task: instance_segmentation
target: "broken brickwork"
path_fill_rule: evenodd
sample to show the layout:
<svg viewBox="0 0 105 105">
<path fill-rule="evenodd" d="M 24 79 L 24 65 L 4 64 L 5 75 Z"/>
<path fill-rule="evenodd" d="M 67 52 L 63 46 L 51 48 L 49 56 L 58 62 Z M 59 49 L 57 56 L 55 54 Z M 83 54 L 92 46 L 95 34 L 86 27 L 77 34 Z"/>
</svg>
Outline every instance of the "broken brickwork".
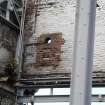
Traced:
<svg viewBox="0 0 105 105">
<path fill-rule="evenodd" d="M 55 66 L 59 65 L 59 62 L 61 58 L 60 59 L 61 51 L 61 45 L 64 44 L 64 39 L 62 38 L 62 34 L 60 33 L 54 33 L 52 34 L 48 34 L 42 35 L 39 37 L 38 37 L 37 41 L 36 50 L 37 54 L 36 52 L 36 62 L 37 66 L 53 66 L 51 65 Z"/>
<path fill-rule="evenodd" d="M 37 20 L 35 29 L 35 33 L 33 33 L 33 36 L 29 39 L 32 39 L 32 41 L 30 41 L 30 46 L 25 46 L 26 50 L 25 54 L 26 53 L 28 52 L 25 57 L 24 68 L 24 73 L 26 73 L 30 75 L 40 75 L 44 74 L 63 73 L 67 73 L 69 74 L 72 69 L 72 64 L 73 50 L 74 36 L 75 18 L 76 4 L 76 0 L 47 0 L 47 4 L 45 6 L 43 2 L 46 0 L 41 0 L 41 4 L 40 8 L 42 8 L 40 15 L 37 16 Z M 54 33 L 56 32 L 61 32 L 62 34 L 62 38 L 64 38 L 65 42 L 61 47 L 62 52 L 60 56 L 61 60 L 56 68 L 54 68 L 50 66 L 40 66 L 37 68 L 35 67 L 36 61 L 36 55 L 37 51 L 35 47 L 38 47 L 34 44 L 31 43 L 35 43 L 37 42 L 33 40 L 35 39 L 36 41 L 38 37 L 39 38 L 42 33 L 44 34 L 49 33 Z M 94 52 L 93 67 L 93 71 L 97 72 L 100 71 L 105 71 L 105 33 L 104 29 L 105 25 L 105 0 L 97 0 L 97 2 L 99 6 L 96 10 L 97 10 L 96 17 L 96 32 L 95 37 Z M 49 1 L 51 5 L 53 1 L 53 4 L 55 5 L 49 6 L 48 4 Z M 32 51 L 29 49 L 32 48 Z M 33 19 L 29 20 L 32 21 L 32 20 Z"/>
</svg>

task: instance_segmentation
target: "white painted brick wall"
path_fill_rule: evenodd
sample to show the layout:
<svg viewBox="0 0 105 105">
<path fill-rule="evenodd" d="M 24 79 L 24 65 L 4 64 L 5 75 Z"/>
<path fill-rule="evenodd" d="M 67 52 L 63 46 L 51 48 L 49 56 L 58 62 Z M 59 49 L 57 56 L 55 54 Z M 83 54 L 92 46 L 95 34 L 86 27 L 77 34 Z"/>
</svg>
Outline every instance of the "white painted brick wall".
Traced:
<svg viewBox="0 0 105 105">
<path fill-rule="evenodd" d="M 57 68 L 49 67 L 45 67 L 41 66 L 37 68 L 33 67 L 34 66 L 25 67 L 26 72 L 32 74 L 36 73 L 34 74 L 41 73 L 39 74 L 54 73 L 70 73 L 70 72 L 72 68 L 72 58 L 74 33 L 75 17 L 75 11 L 76 5 L 75 0 L 51 0 L 57 3 L 53 6 L 49 8 L 45 8 L 40 11 L 40 15 L 37 17 L 37 21 L 36 30 L 32 37 L 30 39 L 30 43 L 35 40 L 32 40 L 38 37 L 42 34 L 52 33 L 57 32 L 62 32 L 63 36 L 64 40 L 65 38 L 65 43 L 62 47 L 63 54 L 62 52 L 61 56 L 61 60 L 59 65 Z M 99 0 L 101 1 L 97 1 L 100 7 L 98 8 L 97 9 L 96 26 L 95 44 L 94 47 L 94 67 L 93 71 L 105 71 L 105 1 L 103 0 Z M 52 1 L 50 0 L 49 0 L 47 1 Z"/>
</svg>

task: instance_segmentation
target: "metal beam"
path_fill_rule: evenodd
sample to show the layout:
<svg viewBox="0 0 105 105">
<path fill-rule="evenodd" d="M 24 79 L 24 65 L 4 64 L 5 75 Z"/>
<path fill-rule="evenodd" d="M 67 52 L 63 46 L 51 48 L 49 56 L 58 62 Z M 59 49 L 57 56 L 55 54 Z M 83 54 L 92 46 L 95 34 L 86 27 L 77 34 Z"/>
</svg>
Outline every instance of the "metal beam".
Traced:
<svg viewBox="0 0 105 105">
<path fill-rule="evenodd" d="M 10 28 L 19 32 L 20 28 L 12 22 L 7 20 L 6 18 L 1 15 L 0 16 L 0 23 L 3 23 L 10 27 Z"/>
<path fill-rule="evenodd" d="M 32 99 L 34 103 L 50 103 L 54 102 L 52 103 L 59 102 L 69 102 L 70 101 L 71 103 L 71 99 L 69 95 L 46 95 L 44 96 L 34 96 L 34 100 L 32 97 L 19 97 L 17 101 L 19 103 L 28 103 L 32 102 Z M 105 95 L 92 95 L 91 99 L 92 97 L 92 101 L 90 102 L 105 102 Z"/>
<path fill-rule="evenodd" d="M 4 8 L 0 7 L 0 11 L 1 10 L 4 12 L 2 13 L 1 11 L 1 16 L 5 18 L 5 20 L 9 21 L 18 26 L 20 25 L 20 21 L 21 19 L 20 18 L 21 14 L 20 16 L 21 9 L 22 11 L 21 7 L 22 9 L 22 5 L 18 7 L 15 5 L 17 1 L 14 2 L 14 0 L 8 0 L 7 3 L 7 8 Z M 11 18 L 12 14 L 14 16 L 16 16 Z M 19 9 L 20 11 L 18 11 Z M 2 0 L 2 2 L 3 2 L 3 1 Z M 18 3 L 17 2 L 17 4 L 18 4 Z M 13 21 L 13 19 L 14 19 L 14 20 Z M 18 23 L 17 24 L 17 22 L 18 22 Z"/>
<path fill-rule="evenodd" d="M 91 100 L 91 96 L 92 78 L 92 72 L 93 54 L 94 40 L 95 24 L 96 6 L 96 0 L 77 0 L 76 18 L 75 31 L 74 47 L 73 64 L 72 74 L 71 89 L 71 105 L 90 105 Z"/>
</svg>

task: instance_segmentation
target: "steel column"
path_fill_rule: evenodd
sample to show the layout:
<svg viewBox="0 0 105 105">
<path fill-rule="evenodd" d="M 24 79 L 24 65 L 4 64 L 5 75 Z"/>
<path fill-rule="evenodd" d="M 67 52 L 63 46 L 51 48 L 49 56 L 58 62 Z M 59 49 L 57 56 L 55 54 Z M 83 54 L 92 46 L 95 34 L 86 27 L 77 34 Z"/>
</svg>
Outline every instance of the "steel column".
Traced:
<svg viewBox="0 0 105 105">
<path fill-rule="evenodd" d="M 74 46 L 73 65 L 72 74 L 71 91 L 71 105 L 90 105 L 91 100 L 91 96 L 92 78 L 92 70 L 93 54 L 94 40 L 95 24 L 96 6 L 96 0 L 77 0 L 76 18 L 75 33 Z"/>
<path fill-rule="evenodd" d="M 23 6 L 22 15 L 20 29 L 20 34 L 18 38 L 17 46 L 16 51 L 16 59 L 18 66 L 17 65 L 18 79 L 22 78 L 21 77 L 22 68 L 23 60 L 24 46 L 24 22 L 25 18 L 26 8 L 27 0 L 23 1 Z"/>
<path fill-rule="evenodd" d="M 6 17 L 6 18 L 9 22 L 10 18 L 10 12 L 11 4 L 11 0 L 9 0 L 7 4 Z"/>
</svg>

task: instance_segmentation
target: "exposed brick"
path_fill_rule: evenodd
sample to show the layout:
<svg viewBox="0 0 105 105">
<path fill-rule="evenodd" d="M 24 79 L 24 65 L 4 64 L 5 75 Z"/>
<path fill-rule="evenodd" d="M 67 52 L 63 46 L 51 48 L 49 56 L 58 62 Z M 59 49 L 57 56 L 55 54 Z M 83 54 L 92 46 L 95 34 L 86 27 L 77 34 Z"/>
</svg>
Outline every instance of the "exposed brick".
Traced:
<svg viewBox="0 0 105 105">
<path fill-rule="evenodd" d="M 55 66 L 59 65 L 60 58 L 61 52 L 61 45 L 64 44 L 64 39 L 62 38 L 62 34 L 60 33 L 54 33 L 50 34 L 51 33 L 47 34 L 43 35 L 43 34 L 39 37 L 37 38 L 36 53 L 36 65 L 39 66 Z M 51 41 L 49 44 L 48 41 Z"/>
<path fill-rule="evenodd" d="M 61 60 L 59 63 L 59 67 L 58 65 L 55 69 L 51 66 L 43 67 L 41 66 L 37 68 L 35 67 L 34 66 L 36 62 L 36 54 L 38 49 L 36 50 L 35 44 L 26 47 L 26 52 L 27 52 L 33 55 L 33 57 L 27 55 L 25 59 L 26 59 L 24 65 L 24 71 L 29 74 L 44 74 L 51 73 L 49 74 L 58 73 L 70 73 L 70 72 L 72 69 L 72 60 L 73 50 L 74 34 L 75 16 L 76 0 L 56 0 L 50 0 L 56 3 L 53 5 L 52 6 L 42 5 L 44 0 L 42 0 L 41 3 L 40 8 L 42 7 L 42 9 L 40 9 L 40 11 L 39 15 L 37 17 L 37 21 L 36 26 L 35 33 L 33 33 L 33 36 L 27 39 L 29 41 L 27 42 L 28 44 L 30 40 L 30 43 L 37 43 L 37 38 L 39 38 L 41 34 L 54 33 L 58 32 L 62 33 L 62 38 L 64 38 L 65 42 L 62 46 L 61 48 L 61 52 L 62 52 L 60 55 Z M 97 2 L 99 5 L 98 9 L 97 7 L 96 25 L 96 31 L 94 49 L 94 57 L 93 62 L 94 66 L 93 67 L 93 71 L 105 71 L 105 28 L 105 1 L 103 0 L 97 0 Z M 31 52 L 28 48 L 33 46 L 34 51 Z M 49 0 L 46 1 L 50 2 L 51 1 Z M 32 21 L 32 20 L 33 19 L 29 20 Z M 57 47 L 53 48 L 56 49 L 56 48 Z M 41 51 L 40 53 L 42 53 Z M 31 60 L 31 64 L 30 62 Z M 42 41 L 43 43 L 43 40 Z M 39 49 L 40 51 L 40 48 Z M 56 53 L 56 50 L 55 51 Z"/>
</svg>

